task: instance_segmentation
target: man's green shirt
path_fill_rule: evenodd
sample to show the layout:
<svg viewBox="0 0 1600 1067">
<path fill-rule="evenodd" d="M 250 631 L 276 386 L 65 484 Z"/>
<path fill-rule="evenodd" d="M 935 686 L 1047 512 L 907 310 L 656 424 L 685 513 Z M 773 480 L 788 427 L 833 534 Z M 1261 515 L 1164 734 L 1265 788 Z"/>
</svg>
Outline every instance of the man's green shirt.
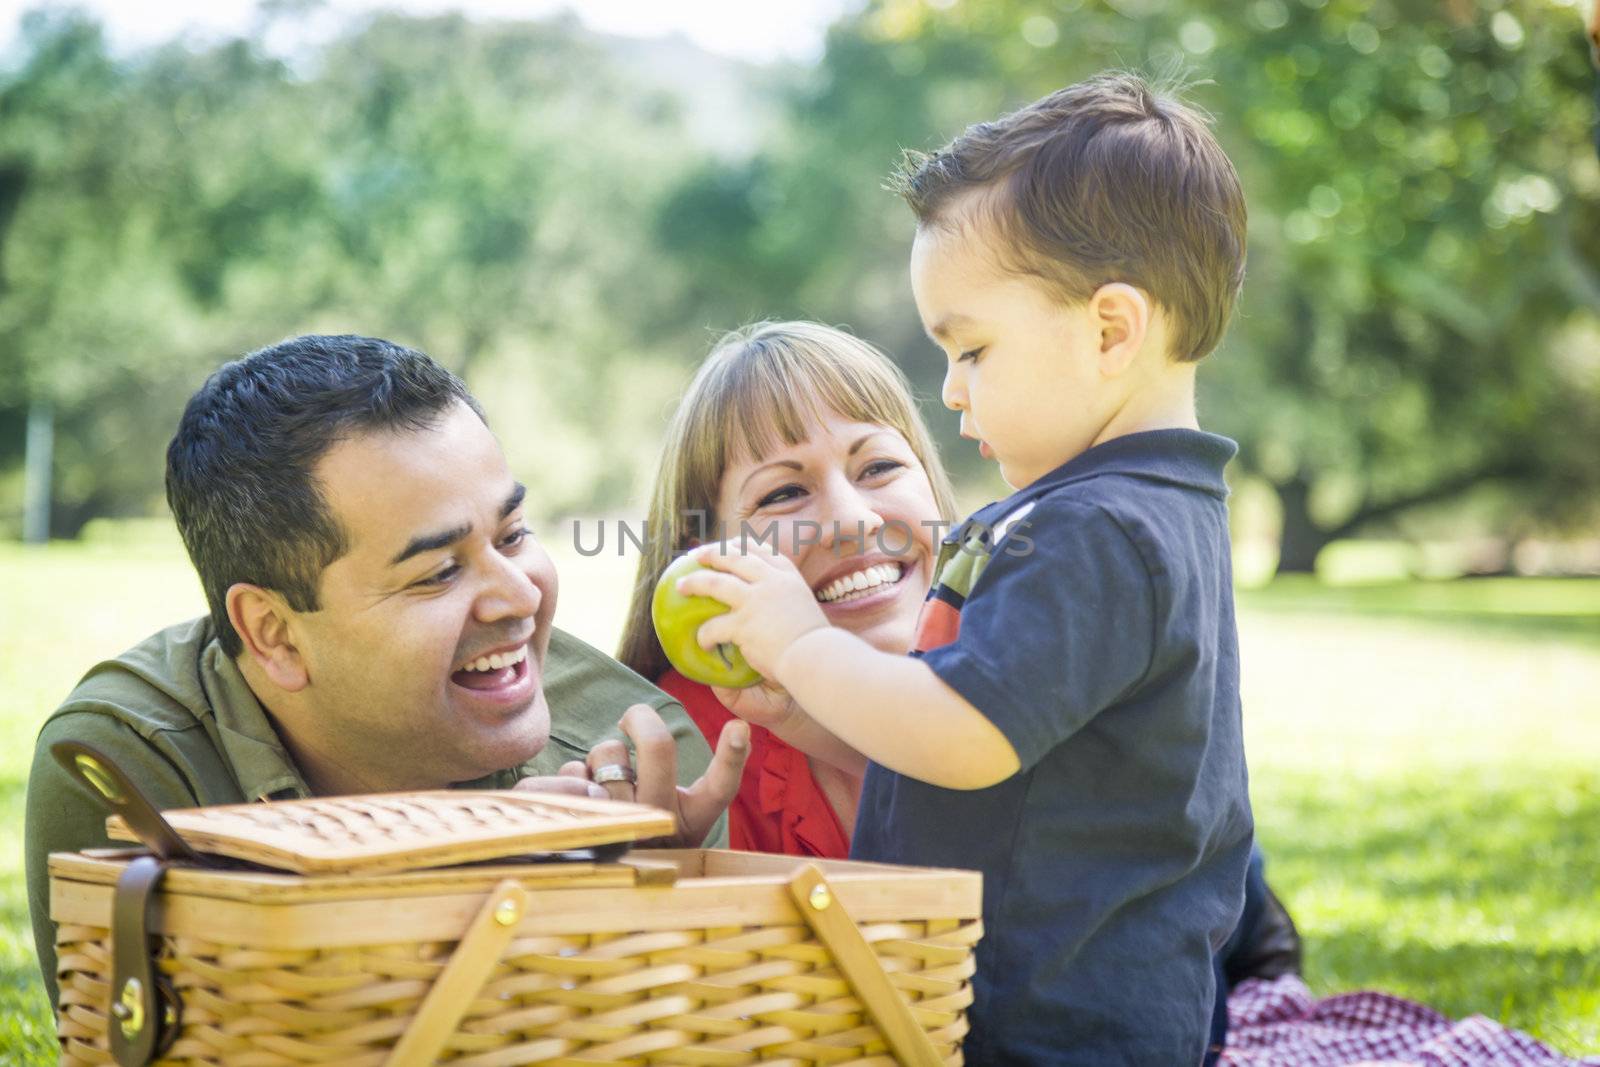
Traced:
<svg viewBox="0 0 1600 1067">
<path fill-rule="evenodd" d="M 57 765 L 48 752 L 53 742 L 69 739 L 92 744 L 122 767 L 160 809 L 310 796 L 310 789 L 237 666 L 223 651 L 208 616 L 165 629 L 115 659 L 96 664 L 44 724 L 38 738 L 27 789 L 25 845 L 29 906 L 40 964 L 52 1003 L 56 996 L 54 925 L 49 918 L 48 853 L 107 846 L 104 809 Z M 621 737 L 616 725 L 628 706 L 644 702 L 659 711 L 677 741 L 679 782 L 687 785 L 703 775 L 712 757 L 708 746 L 680 704 L 608 656 L 560 630 L 553 631 L 544 671 L 544 686 L 551 713 L 551 742 L 529 763 L 456 786 L 460 788 L 507 788 L 524 776 L 553 775 L 565 761 L 580 760 L 602 739 Z M 727 844 L 725 814 L 706 838 L 709 848 Z"/>
</svg>

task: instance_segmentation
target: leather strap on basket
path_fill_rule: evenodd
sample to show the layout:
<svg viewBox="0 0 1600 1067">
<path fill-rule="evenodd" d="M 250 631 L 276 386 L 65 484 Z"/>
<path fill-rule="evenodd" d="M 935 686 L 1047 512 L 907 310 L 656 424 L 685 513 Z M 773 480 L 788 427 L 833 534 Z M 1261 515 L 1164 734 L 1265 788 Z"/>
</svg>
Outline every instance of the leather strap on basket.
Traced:
<svg viewBox="0 0 1600 1067">
<path fill-rule="evenodd" d="M 942 1067 L 943 1061 L 922 1026 L 916 1021 L 905 999 L 890 980 L 879 959 L 833 892 L 819 867 L 810 863 L 797 870 L 788 884 L 797 909 L 819 941 L 829 950 L 836 964 L 888 1044 L 898 1063 L 913 1067 Z"/>
<path fill-rule="evenodd" d="M 179 1000 L 155 966 L 150 933 L 155 892 L 166 871 L 166 861 L 149 855 L 132 859 L 119 878 L 113 898 L 111 1016 L 108 1029 L 112 1055 L 121 1067 L 141 1067 L 164 1054 L 174 1041 L 181 1026 Z"/>
<path fill-rule="evenodd" d="M 163 860 L 182 860 L 198 865 L 208 865 L 208 861 L 185 842 L 127 774 L 110 758 L 90 745 L 76 741 L 59 741 L 50 746 L 52 755 L 67 773 L 90 791 L 109 814 L 120 815 L 135 835 L 150 851 Z"/>
<path fill-rule="evenodd" d="M 422 1002 L 410 1024 L 385 1061 L 385 1067 L 426 1067 L 436 1060 L 473 999 L 477 996 L 506 948 L 526 910 L 527 893 L 517 881 L 507 879 L 495 886 L 464 934 L 451 957 Z"/>
</svg>

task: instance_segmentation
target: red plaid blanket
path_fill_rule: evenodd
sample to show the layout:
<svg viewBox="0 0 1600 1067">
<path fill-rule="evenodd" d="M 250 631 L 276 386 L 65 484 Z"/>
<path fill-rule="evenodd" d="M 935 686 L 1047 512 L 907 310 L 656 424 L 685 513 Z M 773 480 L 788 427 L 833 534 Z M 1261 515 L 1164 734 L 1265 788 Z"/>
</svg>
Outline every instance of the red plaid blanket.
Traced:
<svg viewBox="0 0 1600 1067">
<path fill-rule="evenodd" d="M 1317 999 L 1297 976 L 1285 976 L 1271 981 L 1245 980 L 1230 994 L 1228 1047 L 1221 1060 L 1222 1067 L 1335 1067 L 1339 1065 L 1424 1065 L 1428 1067 L 1600 1067 L 1600 1056 L 1576 1060 L 1559 1054 L 1530 1037 L 1477 1014 L 1456 1023 L 1428 1007 L 1383 993 L 1364 991 Z"/>
</svg>

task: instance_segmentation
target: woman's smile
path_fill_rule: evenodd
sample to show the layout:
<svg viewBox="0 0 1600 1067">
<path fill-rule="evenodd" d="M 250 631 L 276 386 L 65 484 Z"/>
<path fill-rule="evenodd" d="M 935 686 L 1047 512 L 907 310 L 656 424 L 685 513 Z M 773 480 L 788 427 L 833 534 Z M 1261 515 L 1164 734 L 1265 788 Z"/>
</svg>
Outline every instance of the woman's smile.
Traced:
<svg viewBox="0 0 1600 1067">
<path fill-rule="evenodd" d="M 921 558 L 889 559 L 862 560 L 848 566 L 841 575 L 837 568 L 821 582 L 814 585 L 813 590 L 826 615 L 836 624 L 843 625 L 841 618 L 877 610 L 896 601 L 922 574 Z M 919 600 L 924 589 L 917 587 L 916 592 Z"/>
</svg>

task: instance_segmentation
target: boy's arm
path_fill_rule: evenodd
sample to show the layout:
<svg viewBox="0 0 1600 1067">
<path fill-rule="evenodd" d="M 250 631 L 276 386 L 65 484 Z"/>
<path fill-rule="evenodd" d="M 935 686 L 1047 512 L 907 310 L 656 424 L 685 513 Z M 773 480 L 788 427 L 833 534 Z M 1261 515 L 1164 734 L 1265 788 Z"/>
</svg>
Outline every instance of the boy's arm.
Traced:
<svg viewBox="0 0 1600 1067">
<path fill-rule="evenodd" d="M 912 657 L 881 652 L 847 630 L 830 627 L 806 632 L 781 655 L 775 674 L 802 707 L 819 709 L 812 714 L 819 724 L 867 757 L 893 771 L 944 788 L 968 790 L 986 788 L 1013 776 L 1021 767 L 1017 752 L 1003 734 L 976 708 L 943 682 L 926 664 Z"/>
<path fill-rule="evenodd" d="M 819 725 L 867 757 L 895 771 L 947 788 L 974 789 L 995 784 L 1016 772 L 1021 763 L 1009 741 L 979 711 L 936 677 L 931 669 L 910 657 L 880 652 L 855 635 L 829 626 L 809 587 L 790 561 L 781 557 L 742 553 L 728 545 L 707 545 L 695 557 L 710 569 L 679 579 L 680 593 L 709 596 L 728 604 L 731 610 L 702 624 L 697 640 L 708 649 L 725 642 L 736 643 L 755 670 L 781 684 Z"/>
<path fill-rule="evenodd" d="M 1155 673 L 1183 662 L 1206 635 L 1173 636 L 1155 573 L 1169 574 L 1147 529 L 1131 530 L 1099 504 L 1064 499 L 1041 502 L 1003 538 L 967 595 L 958 637 L 914 659 L 877 652 L 852 634 L 831 629 L 810 589 L 789 561 L 705 545 L 697 559 L 714 570 L 694 573 L 678 583 L 683 593 L 713 596 L 731 608 L 701 625 L 698 640 L 706 647 L 733 641 L 757 670 L 779 681 L 828 728 L 878 762 L 938 785 L 976 789 L 1034 765 L 1102 712 L 1126 699 Z M 1219 508 L 1187 535 L 1226 537 L 1226 514 Z M 1213 583 L 1218 597 L 1228 597 L 1226 566 L 1185 579 Z"/>
</svg>

